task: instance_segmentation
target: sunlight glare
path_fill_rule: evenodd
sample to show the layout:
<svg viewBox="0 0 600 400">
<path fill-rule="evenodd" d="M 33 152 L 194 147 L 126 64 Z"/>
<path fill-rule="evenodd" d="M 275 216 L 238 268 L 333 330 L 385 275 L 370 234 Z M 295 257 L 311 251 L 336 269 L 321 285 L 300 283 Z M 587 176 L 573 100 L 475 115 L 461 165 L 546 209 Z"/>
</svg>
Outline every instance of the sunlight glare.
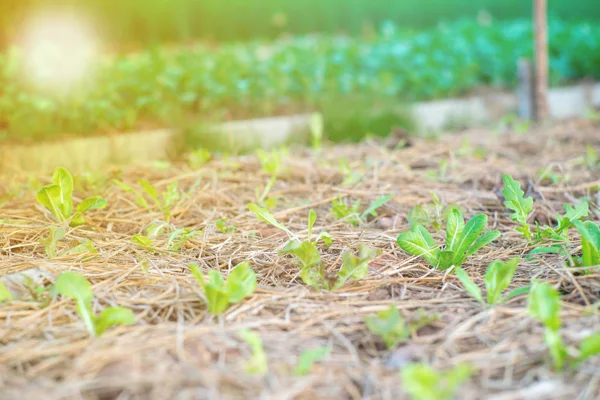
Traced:
<svg viewBox="0 0 600 400">
<path fill-rule="evenodd" d="M 93 32 L 85 21 L 80 17 L 64 14 L 55 13 L 41 15 L 32 19 L 24 31 L 20 45 L 23 54 L 24 66 L 23 72 L 27 80 L 39 86 L 66 89 L 82 80 L 90 70 L 97 53 L 97 44 Z"/>
</svg>

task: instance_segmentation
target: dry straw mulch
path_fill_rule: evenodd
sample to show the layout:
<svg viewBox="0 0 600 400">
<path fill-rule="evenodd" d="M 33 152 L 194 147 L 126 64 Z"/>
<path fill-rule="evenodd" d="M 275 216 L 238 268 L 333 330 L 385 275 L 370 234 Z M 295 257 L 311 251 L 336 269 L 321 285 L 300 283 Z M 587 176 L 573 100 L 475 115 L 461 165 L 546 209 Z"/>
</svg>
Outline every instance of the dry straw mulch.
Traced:
<svg viewBox="0 0 600 400">
<path fill-rule="evenodd" d="M 293 260 L 278 253 L 288 237 L 256 219 L 246 207 L 255 200 L 255 187 L 267 183 L 255 156 L 213 160 L 197 171 L 177 162 L 167 170 L 139 166 L 107 171 L 82 184 L 77 196 L 100 194 L 108 200 L 108 208 L 89 213 L 89 225 L 69 231 L 60 244 L 63 248 L 87 237 L 100 252 L 96 255 L 74 255 L 48 259 L 40 242 L 52 221 L 36 204 L 33 188 L 27 185 L 0 209 L 0 272 L 5 280 L 22 281 L 25 271 L 39 284 L 50 285 L 61 271 L 77 271 L 93 283 L 95 310 L 114 304 L 131 308 L 138 316 L 136 325 L 112 329 L 99 338 L 91 339 L 76 314 L 73 300 L 35 298 L 22 287 L 21 299 L 0 305 L 0 399 L 405 399 L 398 372 L 407 362 L 424 361 L 442 369 L 467 361 L 475 370 L 474 377 L 459 390 L 459 399 L 600 399 L 600 359 L 592 359 L 573 372 L 554 374 L 542 339 L 543 327 L 527 315 L 525 295 L 489 310 L 472 300 L 453 275 L 438 271 L 400 250 L 395 242 L 398 233 L 409 229 L 407 214 L 413 206 L 430 202 L 430 191 L 438 194 L 445 204 L 458 203 L 469 216 L 483 211 L 489 215 L 488 229 L 499 229 L 504 236 L 469 259 L 464 267 L 479 285 L 489 262 L 525 256 L 531 247 L 517 234 L 499 195 L 502 173 L 509 173 L 522 182 L 536 201 L 534 218 L 541 224 L 552 223 L 564 204 L 583 196 L 592 197 L 591 219 L 598 220 L 596 197 L 600 173 L 580 162 L 588 144 L 600 149 L 600 128 L 588 122 L 572 122 L 519 135 L 511 132 L 475 131 L 447 135 L 437 140 L 412 140 L 407 148 L 394 149 L 395 136 L 386 141 L 328 147 L 320 154 L 296 148 L 285 161 L 289 170 L 280 177 L 271 193 L 278 198 L 274 216 L 303 238 L 306 234 L 306 215 L 311 207 L 319 214 L 315 230 L 327 230 L 334 238 L 333 246 L 322 249 L 324 263 L 332 273 L 341 267 L 341 252 L 363 242 L 382 251 L 370 264 L 370 276 L 358 282 L 352 281 L 336 292 L 319 293 L 303 285 Z M 510 289 L 528 285 L 532 278 L 545 280 L 559 287 L 564 299 L 562 337 L 571 346 L 600 327 L 597 304 L 600 293 L 600 271 L 585 275 L 566 265 L 565 258 L 556 254 L 522 261 Z M 171 224 L 204 231 L 179 251 L 152 253 L 129 242 L 132 236 L 163 216 L 157 209 L 145 210 L 134 204 L 133 197 L 109 182 L 115 176 L 133 185 L 140 176 L 163 188 L 175 180 L 190 194 L 175 207 Z M 224 273 L 241 260 L 250 260 L 260 284 L 252 297 L 230 308 L 221 318 L 212 318 L 207 312 L 202 291 L 187 267 L 194 262 L 205 272 L 214 268 Z M 396 349 L 389 350 L 365 328 L 364 317 L 386 308 L 394 303 L 408 321 L 423 313 L 437 318 Z M 379 216 L 357 227 L 333 219 L 330 200 L 342 197 L 367 204 L 381 194 L 394 194 L 394 198 L 380 210 Z M 243 368 L 251 350 L 238 334 L 241 328 L 252 328 L 262 337 L 270 368 L 266 376 L 249 376 Z M 294 377 L 292 372 L 301 351 L 331 344 L 331 356 L 316 364 L 308 376 Z M 344 187 L 336 160 L 344 155 L 354 171 L 365 175 L 357 184 Z M 550 166 L 562 182 L 537 179 L 540 169 Z M 218 218 L 227 218 L 237 230 L 224 234 L 214 226 Z M 578 235 L 573 233 L 572 254 L 580 252 Z M 449 160 L 446 173 L 438 176 L 442 159 Z"/>
</svg>

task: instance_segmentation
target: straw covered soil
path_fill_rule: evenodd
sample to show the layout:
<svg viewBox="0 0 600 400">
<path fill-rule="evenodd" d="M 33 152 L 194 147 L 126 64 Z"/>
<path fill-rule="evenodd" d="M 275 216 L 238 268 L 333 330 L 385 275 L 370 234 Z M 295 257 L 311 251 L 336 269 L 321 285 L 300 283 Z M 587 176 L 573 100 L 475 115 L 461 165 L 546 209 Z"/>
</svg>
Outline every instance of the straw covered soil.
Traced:
<svg viewBox="0 0 600 400">
<path fill-rule="evenodd" d="M 564 303 L 562 336 L 571 349 L 584 337 L 600 329 L 597 303 L 600 298 L 600 272 L 584 273 L 567 265 L 565 256 L 554 254 L 525 259 L 532 247 L 518 234 L 500 197 L 503 173 L 513 174 L 535 199 L 535 211 L 530 223 L 554 224 L 556 214 L 582 196 L 596 197 L 600 173 L 581 162 L 588 144 L 600 149 L 600 125 L 575 121 L 527 132 L 469 131 L 436 139 L 409 139 L 408 147 L 394 148 L 402 132 L 382 141 L 324 147 L 322 154 L 295 148 L 284 161 L 288 170 L 279 177 L 270 194 L 279 200 L 272 211 L 278 220 L 305 239 L 307 213 L 312 207 L 318 214 L 315 232 L 328 231 L 334 239 L 331 247 L 319 246 L 328 272 L 340 270 L 342 251 L 363 243 L 382 251 L 370 263 L 368 277 L 331 292 L 318 292 L 302 284 L 294 259 L 279 253 L 288 239 L 286 234 L 256 219 L 246 205 L 256 201 L 255 188 L 268 182 L 255 155 L 225 159 L 216 157 L 197 170 L 184 163 L 174 163 L 167 169 L 137 166 L 103 171 L 80 184 L 76 199 L 100 193 L 108 202 L 108 207 L 88 213 L 88 225 L 70 230 L 59 243 L 59 251 L 84 239 L 91 239 L 99 254 L 79 254 L 47 258 L 41 240 L 54 220 L 36 204 L 34 186 L 23 180 L 20 191 L 0 208 L 0 275 L 18 298 L 0 305 L 0 399 L 405 399 L 398 370 L 410 362 L 426 362 L 441 370 L 466 361 L 475 370 L 472 378 L 459 389 L 459 399 L 600 399 L 600 359 L 591 359 L 574 371 L 554 373 L 543 340 L 543 327 L 528 315 L 526 294 L 488 310 L 470 297 L 456 278 L 398 249 L 396 235 L 409 229 L 407 214 L 415 205 L 431 203 L 430 191 L 436 193 L 445 204 L 458 203 L 469 217 L 482 211 L 489 215 L 488 229 L 499 229 L 503 236 L 467 260 L 464 268 L 481 287 L 486 266 L 492 261 L 523 257 L 510 289 L 529 285 L 532 278 L 544 280 L 560 288 Z M 162 190 L 175 180 L 186 194 L 174 208 L 170 224 L 203 231 L 176 252 L 162 249 L 168 235 L 159 236 L 154 252 L 131 243 L 131 237 L 164 216 L 157 208 L 143 209 L 134 203 L 134 196 L 110 182 L 114 176 L 133 186 L 138 178 L 145 178 Z M 62 271 L 76 271 L 93 283 L 95 312 L 115 304 L 134 310 L 138 321 L 133 325 L 114 327 L 98 338 L 91 338 L 75 311 L 74 300 L 33 294 L 24 286 L 26 273 L 39 285 L 50 285 Z M 196 263 L 205 274 L 212 269 L 226 273 L 243 260 L 248 260 L 258 276 L 258 288 L 250 298 L 229 308 L 220 318 L 208 314 L 202 290 L 187 266 Z M 390 350 L 365 327 L 365 317 L 388 308 L 393 303 L 408 322 L 426 315 L 434 318 L 401 345 Z M 362 200 L 363 207 L 382 194 L 395 195 L 374 217 L 356 227 L 330 214 L 332 199 Z M 262 337 L 270 371 L 262 376 L 248 374 L 244 366 L 251 356 L 250 346 L 238 335 L 241 328 L 251 328 Z M 308 375 L 297 377 L 292 373 L 302 351 L 330 345 L 331 355 L 316 363 Z M 363 176 L 357 183 L 343 186 L 338 158 L 346 156 L 353 171 Z M 223 232 L 214 225 L 219 218 L 228 218 L 234 232 Z M 571 254 L 581 254 L 579 236 L 573 230 Z M 554 170 L 556 180 L 537 178 L 544 167 Z M 592 201 L 590 219 L 598 220 L 597 206 Z"/>
</svg>

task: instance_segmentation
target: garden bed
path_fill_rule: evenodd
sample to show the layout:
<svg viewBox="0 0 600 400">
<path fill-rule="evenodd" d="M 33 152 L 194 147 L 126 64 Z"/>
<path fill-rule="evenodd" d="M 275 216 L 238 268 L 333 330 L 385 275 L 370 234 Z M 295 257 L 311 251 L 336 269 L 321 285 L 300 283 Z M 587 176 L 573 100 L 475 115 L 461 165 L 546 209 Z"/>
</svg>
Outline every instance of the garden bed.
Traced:
<svg viewBox="0 0 600 400">
<path fill-rule="evenodd" d="M 503 173 L 514 176 L 534 199 L 534 210 L 528 224 L 555 225 L 555 215 L 585 196 L 590 204 L 589 220 L 598 221 L 599 164 L 588 144 L 598 151 L 600 126 L 588 121 L 576 121 L 523 133 L 474 130 L 433 140 L 411 139 L 399 133 L 383 141 L 325 147 L 321 153 L 301 148 L 291 150 L 267 197 L 274 217 L 302 240 L 307 239 L 307 213 L 316 210 L 315 234 L 327 231 L 333 240 L 330 246 L 318 244 L 327 277 L 335 277 L 343 262 L 342 253 L 362 243 L 380 251 L 369 263 L 368 275 L 331 291 L 314 290 L 303 282 L 294 259 L 279 253 L 288 239 L 287 233 L 258 220 L 248 209 L 270 180 L 255 155 L 208 159 L 201 153 L 166 168 L 131 167 L 75 176 L 75 203 L 88 196 L 103 196 L 108 206 L 87 212 L 87 224 L 66 231 L 50 258 L 45 239 L 56 221 L 35 202 L 35 190 L 49 178 L 3 185 L 0 232 L 0 275 L 15 299 L 0 304 L 0 385 L 3 399 L 140 398 L 408 399 L 399 372 L 411 362 L 423 362 L 442 371 L 466 362 L 474 372 L 458 391 L 459 399 L 594 399 L 600 396 L 600 375 L 597 356 L 566 372 L 554 372 L 544 340 L 544 328 L 529 312 L 525 293 L 489 309 L 471 298 L 453 271 L 442 271 L 401 250 L 396 243 L 397 234 L 410 230 L 408 216 L 415 206 L 431 204 L 431 192 L 437 194 L 444 206 L 457 203 L 468 219 L 478 213 L 488 214 L 488 229 L 497 229 L 503 235 L 468 259 L 462 267 L 481 288 L 487 266 L 494 261 L 522 258 L 508 290 L 529 286 L 532 279 L 543 280 L 559 289 L 563 300 L 561 336 L 574 355 L 581 340 L 600 329 L 597 303 L 600 297 L 599 269 L 568 267 L 568 258 L 581 255 L 579 234 L 572 228 L 565 254 L 543 254 L 527 259 L 527 254 L 537 246 L 522 238 L 500 196 Z M 76 312 L 75 301 L 43 291 L 64 271 L 75 271 L 92 282 L 95 313 L 115 304 L 134 311 L 135 324 L 115 327 L 92 339 Z M 195 263 L 205 276 L 210 269 L 228 275 L 232 267 L 247 260 L 257 275 L 258 285 L 254 293 L 215 318 L 208 313 L 203 290 L 188 266 Z M 114 183 L 114 178 L 137 189 L 137 178 L 147 179 L 161 195 L 176 182 L 179 196 L 168 210 L 169 222 L 147 248 L 131 241 L 136 234 L 146 234 L 148 227 L 167 218 L 164 208 L 142 206 L 135 194 Z M 396 306 L 409 324 L 423 325 L 389 350 L 365 325 L 365 318 L 392 306 Z M 393 196 L 374 216 L 366 216 L 352 226 L 353 216 L 338 221 L 331 212 L 333 200 L 362 201 L 361 210 L 383 194 Z M 261 336 L 269 370 L 263 374 L 250 374 L 246 368 L 253 352 L 239 332 L 246 327 Z M 325 346 L 331 349 L 303 376 L 294 375 L 300 353 Z M 178 227 L 198 231 L 174 251 L 168 232 Z M 26 270 L 37 278 L 12 283 Z M 65 254 L 82 243 L 88 250 Z M 443 243 L 443 234 L 435 233 L 436 243 Z"/>
</svg>

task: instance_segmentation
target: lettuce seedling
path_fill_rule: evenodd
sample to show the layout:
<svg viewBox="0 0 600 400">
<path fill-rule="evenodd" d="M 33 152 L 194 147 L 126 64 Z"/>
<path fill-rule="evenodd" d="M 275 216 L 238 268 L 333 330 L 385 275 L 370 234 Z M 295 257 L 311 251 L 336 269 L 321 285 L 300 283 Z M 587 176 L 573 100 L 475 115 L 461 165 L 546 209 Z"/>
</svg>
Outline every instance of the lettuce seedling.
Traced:
<svg viewBox="0 0 600 400">
<path fill-rule="evenodd" d="M 345 251 L 342 255 L 342 267 L 338 273 L 338 278 L 333 288 L 334 290 L 343 286 L 348 279 L 359 280 L 365 278 L 368 274 L 369 261 L 376 256 L 377 252 L 366 245 L 361 244 L 357 247 L 359 248 L 359 253 L 358 257 L 353 255 L 350 251 Z"/>
<path fill-rule="evenodd" d="M 153 185 L 147 180 L 139 178 L 138 182 L 142 189 L 143 190 L 138 190 L 118 180 L 112 180 L 116 185 L 120 187 L 126 192 L 133 192 L 136 196 L 134 202 L 139 206 L 146 209 L 150 209 L 152 207 L 146 198 L 147 196 L 157 208 L 162 212 L 166 222 L 169 222 L 172 215 L 172 211 L 177 201 L 181 200 L 181 194 L 178 188 L 178 182 L 176 181 L 171 183 L 164 192 L 159 195 L 157 187 Z"/>
<path fill-rule="evenodd" d="M 323 266 L 321 262 L 321 255 L 316 245 L 321 239 L 327 246 L 333 242 L 330 236 L 327 232 L 321 232 L 313 241 L 312 236 L 312 232 L 317 216 L 315 210 L 310 210 L 308 216 L 308 240 L 300 241 L 295 234 L 278 221 L 271 213 L 255 204 L 252 203 L 247 206 L 255 215 L 259 220 L 267 223 L 287 233 L 291 238 L 280 252 L 283 254 L 290 254 L 295 256 L 301 264 L 300 276 L 304 283 L 316 289 L 324 289 L 328 290 L 331 286 L 327 277 Z"/>
<path fill-rule="evenodd" d="M 573 208 L 570 204 L 564 204 L 565 213 L 562 217 L 559 213 L 556 216 L 557 224 L 555 228 L 549 227 L 540 228 L 539 225 L 536 230 L 535 238 L 538 239 L 548 238 L 560 242 L 568 242 L 568 231 L 575 226 L 574 221 L 579 221 L 588 216 L 589 210 L 589 205 L 587 201 L 578 202 Z"/>
<path fill-rule="evenodd" d="M 219 218 L 215 223 L 215 225 L 220 232 L 224 234 L 234 232 L 236 228 L 234 224 L 229 224 L 227 218 Z"/>
<path fill-rule="evenodd" d="M 422 363 L 408 365 L 402 369 L 401 373 L 402 385 L 403 389 L 408 393 L 413 400 L 450 400 L 454 399 L 459 386 L 468 380 L 472 373 L 471 368 L 466 365 L 462 364 L 446 371 L 438 371 Z"/>
<path fill-rule="evenodd" d="M 365 323 L 369 331 L 375 335 L 380 336 L 389 350 L 395 347 L 400 343 L 408 339 L 410 335 L 410 329 L 396 307 L 390 304 L 390 307 L 386 310 L 381 311 L 374 315 L 367 316 L 365 319 Z"/>
<path fill-rule="evenodd" d="M 267 152 L 259 148 L 256 152 L 260 162 L 262 171 L 270 176 L 269 180 L 267 184 L 260 195 L 258 195 L 260 192 L 257 187 L 257 199 L 258 203 L 262 203 L 266 198 L 276 181 L 278 177 L 283 171 L 283 158 L 288 154 L 283 150 Z"/>
<path fill-rule="evenodd" d="M 106 201 L 99 197 L 91 197 L 84 200 L 78 204 L 73 214 L 73 204 L 72 197 L 74 184 L 72 174 L 64 168 L 59 167 L 55 169 L 52 179 L 53 183 L 44 186 L 39 189 L 36 195 L 37 202 L 50 211 L 54 218 L 61 222 L 68 221 L 70 226 L 73 227 L 84 225 L 86 221 L 83 214 L 89 210 L 103 208 L 106 206 Z"/>
<path fill-rule="evenodd" d="M 520 227 L 516 228 L 517 231 L 522 233 L 523 237 L 527 240 L 531 240 L 531 232 L 527 219 L 533 208 L 533 197 L 524 198 L 524 193 L 519 182 L 515 180 L 509 175 L 505 173 L 503 180 L 505 187 L 501 192 L 505 199 L 504 205 L 512 211 L 511 218 L 514 221 L 519 223 Z"/>
<path fill-rule="evenodd" d="M 433 204 L 417 205 L 409 211 L 408 218 L 411 228 L 418 224 L 419 224 L 425 227 L 432 227 L 437 232 L 439 232 L 447 221 L 449 215 L 453 209 L 461 210 L 457 204 L 451 204 L 445 207 L 443 205 L 438 196 L 434 192 L 430 193 Z"/>
<path fill-rule="evenodd" d="M 0 281 L 0 303 L 8 301 L 15 299 L 14 298 L 12 294 L 8 289 L 3 282 Z"/>
<path fill-rule="evenodd" d="M 392 199 L 393 195 L 378 196 L 369 206 L 366 210 L 359 214 L 360 199 L 357 200 L 349 207 L 343 199 L 335 200 L 332 201 L 332 206 L 331 211 L 337 220 L 346 219 L 352 226 L 358 226 L 361 221 L 365 221 L 369 215 L 376 217 L 378 215 L 376 210 Z"/>
<path fill-rule="evenodd" d="M 363 178 L 363 174 L 359 173 L 352 169 L 345 158 L 340 158 L 338 162 L 339 168 L 340 173 L 345 177 L 342 183 L 343 186 L 351 186 L 359 182 Z"/>
<path fill-rule="evenodd" d="M 252 358 L 246 364 L 246 371 L 251 374 L 264 375 L 268 370 L 268 364 L 261 337 L 256 333 L 248 329 L 244 329 L 239 332 L 240 337 L 250 345 L 252 352 Z"/>
<path fill-rule="evenodd" d="M 494 305 L 500 300 L 502 293 L 510 284 L 520 260 L 517 257 L 504 263 L 500 261 L 493 261 L 487 268 L 484 280 L 487 293 L 487 301 L 488 305 Z M 485 303 L 480 289 L 470 278 L 464 269 L 456 267 L 456 275 L 467 291 L 472 296 L 481 303 Z M 514 295 L 514 290 L 508 296 Z M 523 291 L 521 289 L 517 294 Z"/>
<path fill-rule="evenodd" d="M 474 254 L 481 248 L 495 240 L 501 235 L 499 231 L 494 230 L 483 233 L 487 223 L 487 214 L 478 214 L 473 217 L 465 224 L 464 219 L 459 210 L 454 209 L 449 213 L 446 229 L 446 246 L 444 250 L 440 249 L 429 232 L 423 226 L 416 224 L 410 232 L 401 233 L 397 239 L 399 247 L 410 254 L 423 258 L 433 267 L 445 270 L 453 266 L 460 266 L 466 261 L 467 257 Z"/>
<path fill-rule="evenodd" d="M 89 281 L 80 275 L 74 272 L 64 272 L 56 280 L 53 290 L 64 297 L 70 298 L 76 301 L 76 306 L 77 314 L 82 318 L 89 333 L 93 336 L 99 336 L 112 326 L 119 325 L 130 325 L 136 322 L 135 316 L 131 310 L 121 307 L 111 307 L 105 308 L 99 316 L 93 314 L 92 305 L 93 294 Z"/>
<path fill-rule="evenodd" d="M 97 250 L 89 239 L 85 239 L 73 247 L 64 251 L 59 254 L 57 250 L 58 242 L 65 237 L 66 233 L 64 227 L 50 226 L 49 229 L 49 233 L 47 237 L 43 237 L 40 241 L 44 246 L 46 254 L 48 258 L 54 258 L 60 255 L 70 255 L 83 253 L 98 254 Z"/>
<path fill-rule="evenodd" d="M 572 222 L 581 236 L 582 251 L 581 264 L 588 267 L 600 265 L 600 228 L 594 223 L 590 221 L 583 222 L 576 220 Z"/>
<path fill-rule="evenodd" d="M 253 293 L 257 285 L 256 275 L 250 266 L 248 262 L 242 262 L 233 268 L 225 281 L 218 271 L 213 270 L 209 271 L 207 280 L 204 278 L 197 265 L 190 265 L 190 269 L 193 275 L 198 281 L 204 290 L 209 312 L 214 315 L 219 315 L 226 311 L 231 304 L 239 303 Z"/>
<path fill-rule="evenodd" d="M 312 368 L 315 362 L 319 361 L 325 358 L 330 354 L 331 350 L 331 346 L 327 346 L 323 347 L 319 347 L 314 349 L 307 350 L 301 353 L 295 371 L 295 376 L 303 376 L 308 374 Z"/>
</svg>

